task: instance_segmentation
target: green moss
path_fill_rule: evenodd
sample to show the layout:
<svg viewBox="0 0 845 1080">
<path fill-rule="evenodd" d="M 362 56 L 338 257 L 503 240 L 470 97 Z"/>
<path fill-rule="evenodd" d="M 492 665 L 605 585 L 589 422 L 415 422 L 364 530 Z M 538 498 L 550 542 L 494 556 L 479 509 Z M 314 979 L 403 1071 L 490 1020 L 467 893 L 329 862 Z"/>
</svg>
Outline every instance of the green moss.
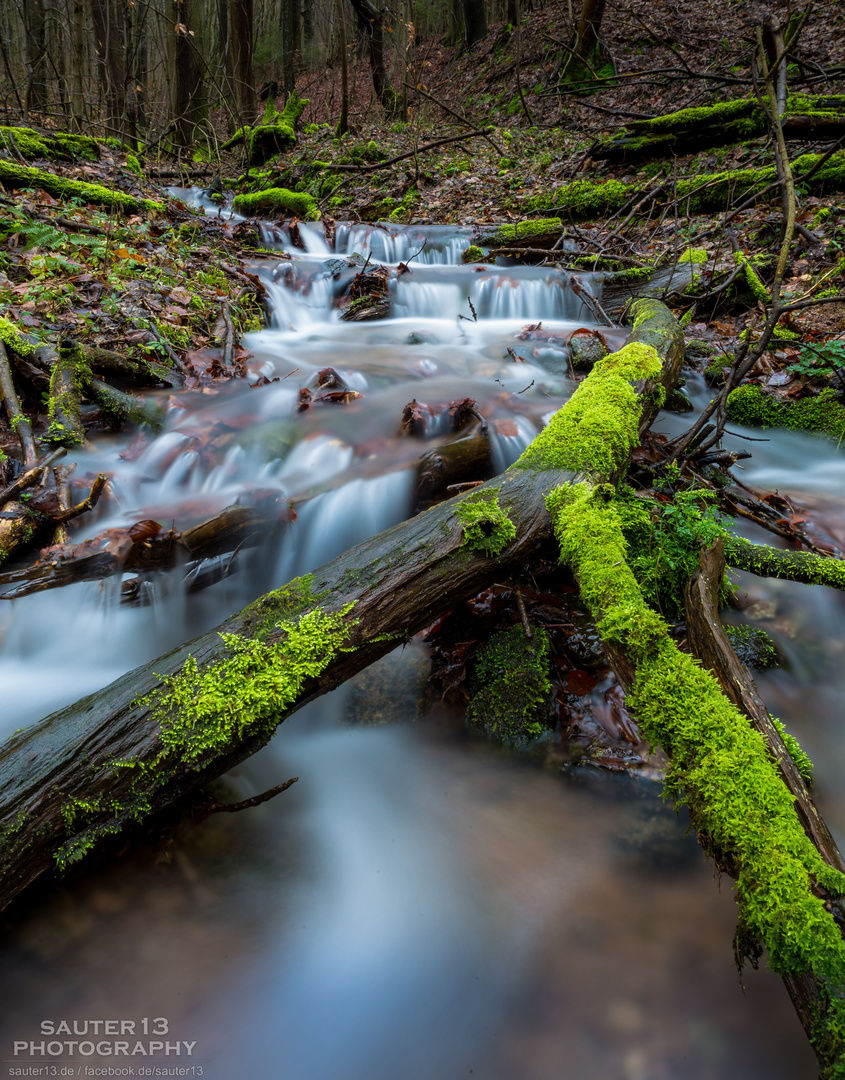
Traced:
<svg viewBox="0 0 845 1080">
<path fill-rule="evenodd" d="M 89 160 L 97 160 L 101 154 L 96 139 L 85 136 L 61 133 L 42 133 L 30 128 L 0 126 L 0 146 L 13 150 L 19 156 L 29 160 L 38 158 L 71 160 L 78 158 Z"/>
<path fill-rule="evenodd" d="M 638 441 L 638 426 L 644 404 L 630 382 L 659 377 L 662 367 L 660 355 L 650 346 L 634 342 L 598 361 L 570 399 L 552 418 L 546 428 L 535 438 L 515 464 L 514 468 L 551 469 L 584 472 L 604 478 L 610 476 L 623 465 Z"/>
<path fill-rule="evenodd" d="M 126 168 L 142 179 L 145 177 L 139 161 L 136 155 L 129 153 L 126 158 Z"/>
<path fill-rule="evenodd" d="M 19 332 L 11 321 L 0 315 L 0 339 L 6 347 L 23 357 L 31 355 L 35 351 L 35 346 L 30 342 Z"/>
<path fill-rule="evenodd" d="M 280 210 L 291 212 L 303 220 L 315 220 L 319 218 L 316 201 L 311 195 L 282 188 L 269 188 L 259 192 L 237 195 L 234 200 L 235 209 L 245 214 L 252 215 L 262 212 Z"/>
<path fill-rule="evenodd" d="M 744 267 L 746 280 L 752 292 L 756 298 L 766 305 L 770 302 L 770 298 L 769 293 L 759 276 L 751 261 L 741 252 L 738 251 L 734 253 L 734 257 L 737 264 Z"/>
<path fill-rule="evenodd" d="M 678 179 L 677 197 L 681 213 L 703 214 L 722 209 L 736 198 L 767 190 L 766 200 L 775 198 L 774 191 L 767 191 L 777 180 L 776 168 L 772 166 L 766 168 L 731 170 Z M 619 181 L 595 181 L 583 180 L 533 196 L 520 205 L 520 209 L 531 211 L 555 208 L 565 219 L 591 219 L 615 212 L 646 191 L 640 183 L 625 184 Z M 800 185 L 802 176 L 817 167 L 811 181 L 813 189 L 823 194 L 845 190 L 845 152 L 836 152 L 822 165 L 820 154 L 804 154 L 792 162 L 796 183 Z"/>
<path fill-rule="evenodd" d="M 707 106 L 687 108 L 646 120 L 635 121 L 628 125 L 631 130 L 651 134 L 676 133 L 685 129 L 698 128 L 704 124 L 725 122 L 754 116 L 756 112 L 765 120 L 755 99 L 735 99 L 729 101 Z"/>
<path fill-rule="evenodd" d="M 759 670 L 764 670 L 778 665 L 780 661 L 777 649 L 771 637 L 762 628 L 745 625 L 736 625 L 726 624 L 723 628 L 740 662 L 746 666 Z"/>
<path fill-rule="evenodd" d="M 467 710 L 467 719 L 490 734 L 510 744 L 520 745 L 541 735 L 546 726 L 551 685 L 549 679 L 549 637 L 542 628 L 534 629 L 531 640 L 527 640 L 521 624 L 493 635 L 478 654 L 473 681 L 478 688 Z"/>
<path fill-rule="evenodd" d="M 794 802 L 769 755 L 766 741 L 722 694 L 713 676 L 675 646 L 662 619 L 648 607 L 626 561 L 627 549 L 616 508 L 584 484 L 556 489 L 547 500 L 564 561 L 574 568 L 584 602 L 593 614 L 604 639 L 623 648 L 637 674 L 627 700 L 646 738 L 666 751 L 672 761 L 665 788 L 673 799 L 687 804 L 703 845 L 735 878 L 742 940 L 761 942 L 768 952 L 770 965 L 779 973 L 813 972 L 832 993 L 817 1021 L 810 1040 L 838 1062 L 828 1076 L 845 1075 L 845 942 L 818 888 L 838 897 L 845 892 L 845 876 L 826 864 L 805 833 L 795 811 Z"/>
<path fill-rule="evenodd" d="M 118 208 L 128 213 L 141 210 L 163 213 L 165 209 L 164 204 L 153 200 L 137 198 L 121 191 L 110 189 L 104 186 L 65 178 L 43 170 L 14 164 L 8 161 L 0 160 L 0 181 L 8 187 L 42 189 L 59 199 L 77 197 L 96 205 Z"/>
<path fill-rule="evenodd" d="M 772 717 L 772 722 L 779 732 L 789 755 L 808 787 L 812 787 L 814 766 L 808 755 L 804 752 L 796 738 L 787 732 L 782 722 L 777 717 Z"/>
<path fill-rule="evenodd" d="M 498 501 L 498 488 L 489 488 L 470 492 L 455 506 L 455 514 L 462 523 L 464 536 L 461 547 L 481 551 L 490 556 L 500 554 L 516 537 L 516 529 L 506 510 L 503 510 Z"/>
<path fill-rule="evenodd" d="M 229 656 L 201 670 L 195 658 L 190 655 L 177 675 L 162 677 L 162 686 L 141 702 L 159 722 L 164 757 L 190 767 L 221 754 L 244 738 L 258 736 L 268 739 L 300 692 L 306 679 L 318 677 L 338 653 L 344 650 L 353 623 L 344 618 L 354 605 L 350 603 L 337 613 L 328 613 L 317 607 L 294 619 L 276 621 L 272 632 L 282 635 L 278 644 L 234 634 L 220 634 Z"/>
<path fill-rule="evenodd" d="M 787 551 L 753 543 L 739 536 L 731 535 L 725 538 L 725 552 L 727 565 L 764 577 L 769 577 L 821 585 L 845 591 L 845 560 L 823 556 L 807 551 Z"/>
<path fill-rule="evenodd" d="M 506 246 L 540 236 L 553 235 L 559 235 L 562 231 L 562 223 L 560 218 L 555 218 L 524 220 L 515 224 L 505 224 L 483 234 L 479 240 L 479 244 L 488 247 Z"/>
<path fill-rule="evenodd" d="M 461 261 L 466 264 L 477 262 L 481 262 L 485 260 L 485 254 L 481 247 L 474 245 L 470 245 L 461 255 Z"/>
<path fill-rule="evenodd" d="M 710 502 L 715 496 L 708 490 L 677 491 L 670 502 L 662 503 L 636 496 L 630 489 L 624 489 L 617 500 L 616 508 L 628 549 L 627 561 L 648 604 L 667 615 L 684 615 L 685 589 L 691 575 L 698 567 L 701 550 L 716 540 L 728 538 L 727 524 Z"/>
<path fill-rule="evenodd" d="M 744 385 L 733 390 L 727 399 L 726 408 L 727 418 L 731 421 L 749 426 L 790 428 L 816 432 L 841 441 L 845 436 L 845 406 L 839 403 L 836 392 L 830 387 L 814 398 L 803 398 L 793 401 L 786 401 L 772 396 L 756 385 Z"/>
<path fill-rule="evenodd" d="M 688 248 L 678 256 L 678 263 L 686 263 L 698 265 L 705 264 L 709 261 L 710 256 L 706 250 L 702 248 Z"/>
</svg>

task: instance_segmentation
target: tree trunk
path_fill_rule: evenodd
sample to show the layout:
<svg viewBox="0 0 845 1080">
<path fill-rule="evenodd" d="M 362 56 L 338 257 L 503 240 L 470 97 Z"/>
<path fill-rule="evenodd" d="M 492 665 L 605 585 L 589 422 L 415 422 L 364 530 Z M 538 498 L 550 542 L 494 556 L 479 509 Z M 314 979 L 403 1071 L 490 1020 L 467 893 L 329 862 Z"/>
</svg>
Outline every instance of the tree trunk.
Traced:
<svg viewBox="0 0 845 1080">
<path fill-rule="evenodd" d="M 202 68 L 200 60 L 200 40 L 198 33 L 201 23 L 201 11 L 200 0 L 174 0 L 174 18 L 176 35 L 174 97 L 175 140 L 179 146 L 188 149 L 194 144 L 197 136 L 197 127 L 207 119 L 207 115 Z"/>
<path fill-rule="evenodd" d="M 336 13 L 338 21 L 339 39 L 341 58 L 341 104 L 340 117 L 336 129 L 336 135 L 341 138 L 348 130 L 348 106 L 349 102 L 348 79 L 348 55 L 345 16 L 343 5 L 343 0 L 336 0 Z"/>
<path fill-rule="evenodd" d="M 26 95 L 26 106 L 27 114 L 31 111 L 40 112 L 46 108 L 48 103 L 47 70 L 47 42 L 44 0 L 28 0 L 23 8 L 26 43 L 26 60 L 28 76 Z"/>
<path fill-rule="evenodd" d="M 573 35 L 571 50 L 564 65 L 564 82 L 569 83 L 576 83 L 593 78 L 600 61 L 601 48 L 599 34 L 607 0 L 584 0 Z"/>
<path fill-rule="evenodd" d="M 296 78 L 295 74 L 299 32 L 299 0 L 282 0 L 283 61 L 282 65 L 284 94 L 286 100 L 295 90 Z"/>
<path fill-rule="evenodd" d="M 94 32 L 94 40 L 101 80 L 104 110 L 103 120 L 109 135 L 122 137 L 125 121 L 125 66 L 126 46 L 122 0 L 91 0 L 91 7 Z"/>
<path fill-rule="evenodd" d="M 229 41 L 232 73 L 238 118 L 238 125 L 249 125 L 255 120 L 257 113 L 257 102 L 252 72 L 253 41 L 254 25 L 253 0 L 229 0 L 228 17 Z"/>
<path fill-rule="evenodd" d="M 486 37 L 488 32 L 486 12 L 484 0 L 462 0 L 465 45 L 469 48 Z"/>
<path fill-rule="evenodd" d="M 349 0 L 365 29 L 369 42 L 370 63 L 375 94 L 387 117 L 393 119 L 405 119 L 405 115 L 402 96 L 394 91 L 387 74 L 384 58 L 384 29 L 382 13 L 376 10 L 371 0 Z"/>
</svg>

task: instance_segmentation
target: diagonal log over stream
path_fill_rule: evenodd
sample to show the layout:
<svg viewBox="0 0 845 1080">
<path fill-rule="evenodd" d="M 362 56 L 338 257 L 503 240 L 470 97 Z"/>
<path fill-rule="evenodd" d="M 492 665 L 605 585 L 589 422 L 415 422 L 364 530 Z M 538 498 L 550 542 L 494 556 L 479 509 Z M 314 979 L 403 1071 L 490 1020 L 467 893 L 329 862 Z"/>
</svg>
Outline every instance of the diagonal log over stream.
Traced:
<svg viewBox="0 0 845 1080">
<path fill-rule="evenodd" d="M 502 476 L 361 544 L 311 574 L 261 598 L 217 628 L 12 737 L 0 751 L 1 906 L 7 904 L 41 873 L 74 863 L 109 837 L 171 806 L 261 748 L 286 716 L 355 674 L 440 615 L 535 556 L 556 535 L 606 642 L 609 656 L 646 733 L 672 756 L 671 793 L 686 800 L 704 845 L 738 882 L 741 945 L 748 954 L 765 945 L 792 993 L 799 989 L 806 1007 L 798 1009 L 826 1077 L 844 1075 L 845 949 L 841 935 L 841 860 L 820 825 L 814 832 L 824 854 L 809 840 L 775 760 L 784 755 L 750 728 L 744 715 L 723 696 L 715 679 L 676 649 L 658 615 L 646 608 L 625 560 L 625 548 L 612 505 L 613 485 L 680 370 L 684 340 L 664 305 L 641 301 L 629 345 L 601 362 L 516 464 Z M 715 783 L 721 807 L 707 796 Z"/>
</svg>

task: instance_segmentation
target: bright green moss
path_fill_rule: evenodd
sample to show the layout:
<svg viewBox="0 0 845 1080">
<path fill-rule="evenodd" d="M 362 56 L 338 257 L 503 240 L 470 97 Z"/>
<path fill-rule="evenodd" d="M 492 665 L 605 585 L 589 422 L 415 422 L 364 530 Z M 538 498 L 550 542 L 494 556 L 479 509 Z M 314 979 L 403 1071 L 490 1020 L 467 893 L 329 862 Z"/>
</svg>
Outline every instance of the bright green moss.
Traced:
<svg viewBox="0 0 845 1080">
<path fill-rule="evenodd" d="M 652 347 L 635 341 L 597 362 L 590 373 L 567 402 L 552 418 L 547 426 L 531 443 L 515 464 L 515 468 L 572 470 L 606 478 L 623 465 L 638 440 L 638 426 L 644 404 L 630 383 L 659 377 L 662 369 L 660 357 Z"/>
<path fill-rule="evenodd" d="M 476 262 L 484 261 L 485 257 L 485 254 L 481 247 L 474 245 L 470 245 L 466 250 L 462 252 L 461 257 L 462 262 L 466 264 Z"/>
<path fill-rule="evenodd" d="M 126 168 L 142 179 L 144 178 L 144 174 L 138 158 L 133 153 L 128 153 L 126 157 Z"/>
<path fill-rule="evenodd" d="M 96 140 L 87 136 L 59 133 L 42 133 L 30 128 L 0 126 L 0 146 L 15 150 L 19 156 L 29 160 L 39 158 L 51 159 L 55 158 L 69 160 L 80 158 L 91 160 L 97 160 L 101 154 Z"/>
<path fill-rule="evenodd" d="M 769 755 L 765 740 L 722 694 L 714 677 L 674 644 L 662 619 L 648 607 L 626 561 L 626 547 L 616 507 L 584 484 L 556 489 L 547 499 L 563 561 L 574 568 L 583 598 L 605 639 L 622 647 L 637 672 L 627 700 L 646 738 L 666 751 L 672 761 L 665 788 L 673 799 L 687 804 L 703 845 L 735 878 L 742 937 L 765 945 L 772 968 L 779 973 L 813 972 L 833 991 L 811 1034 L 812 1043 L 835 1049 L 836 1066 L 827 1076 L 845 1076 L 845 943 L 833 917 L 814 890 L 818 887 L 837 897 L 845 893 L 845 876 L 826 864 L 805 833 L 796 814 L 792 798 Z"/>
<path fill-rule="evenodd" d="M 628 125 L 631 130 L 655 135 L 666 133 L 672 134 L 714 123 L 722 124 L 729 121 L 751 117 L 758 113 L 764 121 L 761 109 L 754 99 L 735 99 L 729 101 L 706 106 L 687 108 L 646 120 L 634 121 Z"/>
<path fill-rule="evenodd" d="M 709 260 L 709 255 L 705 248 L 688 248 L 678 256 L 678 263 L 687 263 L 697 265 L 706 264 Z"/>
<path fill-rule="evenodd" d="M 804 752 L 796 738 L 787 732 L 782 722 L 777 717 L 772 717 L 772 722 L 779 732 L 789 755 L 808 787 L 812 786 L 814 766 L 808 755 Z"/>
<path fill-rule="evenodd" d="M 725 553 L 728 566 L 762 576 L 822 585 L 845 591 L 845 560 L 831 557 L 825 557 L 809 551 L 787 551 L 753 543 L 739 536 L 731 535 L 725 538 Z"/>
<path fill-rule="evenodd" d="M 737 196 L 747 196 L 767 190 L 766 199 L 776 197 L 768 190 L 777 180 L 776 168 L 772 166 L 765 168 L 732 170 L 678 179 L 677 198 L 682 213 L 702 214 L 722 209 Z M 615 212 L 646 190 L 641 183 L 626 184 L 618 181 L 596 181 L 582 180 L 531 197 L 523 203 L 526 210 L 555 209 L 566 219 L 591 219 Z M 796 183 L 813 168 L 818 167 L 812 178 L 813 189 L 823 194 L 845 190 L 845 152 L 836 152 L 822 165 L 820 154 L 804 154 L 792 163 Z"/>
<path fill-rule="evenodd" d="M 319 217 L 316 201 L 311 195 L 282 188 L 269 188 L 255 193 L 237 195 L 234 200 L 235 209 L 245 214 L 252 215 L 267 211 L 282 210 L 290 212 L 303 220 L 315 220 Z"/>
<path fill-rule="evenodd" d="M 540 236 L 554 234 L 559 235 L 562 231 L 562 225 L 561 218 L 556 218 L 526 220 L 513 224 L 507 224 L 501 225 L 486 233 L 480 238 L 479 243 L 486 247 L 495 247 L 506 246 Z"/>
<path fill-rule="evenodd" d="M 25 338 L 19 332 L 11 321 L 0 315 L 0 338 L 6 347 L 23 357 L 31 355 L 35 351 L 35 346 Z"/>
<path fill-rule="evenodd" d="M 14 164 L 8 161 L 0 160 L 0 179 L 7 187 L 43 189 L 56 198 L 67 198 L 78 197 L 93 204 L 118 208 L 126 212 L 136 212 L 140 210 L 163 213 L 165 209 L 164 204 L 153 200 L 136 198 L 119 190 L 113 190 L 101 185 L 88 183 L 59 176 L 44 170 Z"/>
<path fill-rule="evenodd" d="M 616 502 L 616 509 L 628 549 L 627 562 L 647 603 L 668 616 L 684 615 L 685 589 L 691 575 L 698 568 L 701 550 L 719 538 L 725 542 L 730 535 L 717 509 L 709 503 L 714 494 L 707 490 L 690 490 L 676 492 L 671 501 L 664 504 L 636 496 L 630 489 L 623 489 Z"/>
<path fill-rule="evenodd" d="M 162 677 L 162 686 L 141 702 L 159 722 L 164 757 L 192 766 L 221 754 L 246 737 L 269 737 L 299 694 L 306 679 L 317 677 L 345 647 L 353 623 L 344 618 L 354 605 L 349 604 L 336 614 L 315 608 L 296 619 L 278 621 L 273 629 L 283 636 L 277 644 L 233 634 L 220 635 L 230 655 L 202 669 L 190 655 L 177 675 Z"/>
<path fill-rule="evenodd" d="M 741 252 L 738 251 L 734 253 L 734 258 L 738 265 L 744 267 L 746 280 L 752 292 L 756 298 L 766 305 L 770 302 L 770 298 L 769 293 L 759 276 L 751 261 Z"/>
<path fill-rule="evenodd" d="M 510 744 L 520 745 L 542 734 L 546 724 L 551 686 L 548 675 L 549 665 L 549 637 L 542 628 L 534 628 L 530 642 L 526 637 L 521 624 L 493 635 L 478 654 L 473 681 L 478 688 L 467 710 L 467 719 L 488 733 Z"/>
<path fill-rule="evenodd" d="M 463 527 L 463 536 L 462 547 L 481 551 L 490 556 L 500 554 L 516 537 L 516 529 L 507 512 L 503 510 L 498 501 L 499 487 L 472 491 L 456 504 L 455 513 Z"/>
<path fill-rule="evenodd" d="M 766 393 L 761 387 L 754 385 L 744 385 L 733 390 L 726 400 L 726 411 L 729 421 L 750 426 L 790 428 L 816 432 L 841 441 L 845 436 L 845 406 L 839 403 L 835 390 L 827 389 L 814 398 L 803 398 L 793 401 L 784 401 Z"/>
</svg>

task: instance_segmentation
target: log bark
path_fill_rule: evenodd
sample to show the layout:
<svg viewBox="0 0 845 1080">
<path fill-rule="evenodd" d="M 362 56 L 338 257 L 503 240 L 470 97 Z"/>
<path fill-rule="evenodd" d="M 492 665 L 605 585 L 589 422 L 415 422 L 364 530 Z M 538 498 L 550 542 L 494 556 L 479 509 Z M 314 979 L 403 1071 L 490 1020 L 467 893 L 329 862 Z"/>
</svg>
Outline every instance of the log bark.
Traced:
<svg viewBox="0 0 845 1080">
<path fill-rule="evenodd" d="M 5 906 L 42 872 L 75 860 L 109 837 L 179 802 L 211 778 L 230 769 L 267 743 L 271 731 L 248 731 L 198 761 L 172 760 L 163 768 L 159 760 L 165 750 L 160 722 L 147 698 L 192 657 L 202 670 L 228 655 L 219 633 L 237 634 L 249 638 L 281 619 L 292 619 L 318 604 L 324 613 L 344 613 L 345 648 L 332 653 L 320 675 L 306 677 L 290 706 L 272 713 L 273 724 L 355 674 L 440 615 L 525 563 L 552 537 L 544 496 L 574 475 L 567 467 L 514 468 L 470 493 L 445 502 L 356 547 L 316 571 L 303 601 L 295 589 L 265 596 L 216 628 L 11 738 L 0 750 L 0 834 L 4 841 L 0 873 L 0 906 Z M 637 385 L 641 407 L 639 430 L 644 432 L 657 410 L 659 384 L 674 385 L 683 357 L 683 337 L 667 308 L 650 301 L 635 325 L 633 340 L 655 343 L 663 360 L 662 375 Z M 487 495 L 510 518 L 516 534 L 494 559 L 469 544 L 461 511 Z M 264 640 L 273 646 L 285 638 L 276 629 Z M 119 767 L 115 763 L 132 761 L 135 767 Z"/>
<path fill-rule="evenodd" d="M 717 678 L 724 694 L 747 716 L 754 728 L 762 734 L 785 785 L 794 798 L 796 811 L 807 833 L 828 864 L 845 872 L 845 862 L 802 777 L 767 709 L 750 674 L 740 662 L 724 631 L 719 616 L 718 598 L 725 568 L 725 551 L 721 540 L 701 552 L 699 568 L 688 585 L 686 596 L 687 637 L 692 651 Z M 783 979 L 797 1013 L 811 1042 L 817 1046 L 824 1040 L 819 1021 L 830 989 L 811 971 L 784 974 Z M 840 926 L 845 926 L 845 904 L 841 898 L 829 898 L 827 902 Z M 819 1055 L 822 1068 L 826 1070 L 842 1055 L 841 1041 L 837 1048 Z"/>
</svg>

